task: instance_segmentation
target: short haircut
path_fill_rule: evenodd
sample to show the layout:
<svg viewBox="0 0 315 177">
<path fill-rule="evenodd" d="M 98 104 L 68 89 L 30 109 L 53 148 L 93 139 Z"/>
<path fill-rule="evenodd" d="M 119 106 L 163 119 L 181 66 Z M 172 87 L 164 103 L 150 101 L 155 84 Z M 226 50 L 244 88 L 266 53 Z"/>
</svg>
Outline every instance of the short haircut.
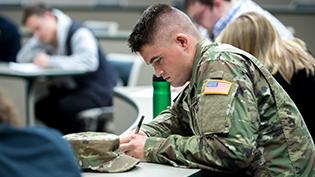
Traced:
<svg viewBox="0 0 315 177">
<path fill-rule="evenodd" d="M 35 4 L 37 5 L 28 6 L 25 8 L 23 13 L 22 20 L 22 24 L 25 25 L 27 21 L 30 16 L 35 15 L 42 16 L 45 12 L 50 11 L 51 11 L 51 9 L 47 7 L 43 4 Z"/>
<path fill-rule="evenodd" d="M 128 42 L 132 52 L 139 52 L 142 47 L 146 44 L 152 43 L 154 39 L 154 35 L 157 27 L 157 22 L 159 17 L 163 14 L 164 14 L 174 10 L 173 9 L 170 5 L 164 4 L 156 4 L 151 6 L 146 10 L 145 10 L 141 17 L 138 21 L 129 37 Z"/>
</svg>

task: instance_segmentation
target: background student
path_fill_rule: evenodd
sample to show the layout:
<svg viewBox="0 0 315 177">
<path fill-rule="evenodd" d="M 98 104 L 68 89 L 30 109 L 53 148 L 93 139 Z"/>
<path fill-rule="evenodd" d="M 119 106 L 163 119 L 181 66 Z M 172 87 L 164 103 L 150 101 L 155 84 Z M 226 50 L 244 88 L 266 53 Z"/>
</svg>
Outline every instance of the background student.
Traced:
<svg viewBox="0 0 315 177">
<path fill-rule="evenodd" d="M 22 128 L 19 127 L 19 122 L 14 109 L 7 98 L 0 89 L 0 158 L 0 177 L 59 177 L 63 176 L 72 177 L 81 177 L 80 170 L 76 162 L 73 154 L 68 143 L 63 139 L 60 133 L 55 130 L 47 128 L 32 127 Z"/>
<path fill-rule="evenodd" d="M 8 18 L 4 16 L 0 15 L 0 62 L 15 62 L 18 51 L 20 50 L 21 44 L 20 38 L 21 38 L 19 31 L 19 30 L 16 24 Z"/>
<path fill-rule="evenodd" d="M 252 12 L 241 15 L 236 19 L 221 33 L 217 39 L 217 41 L 230 44 L 246 51 L 258 58 L 272 74 L 289 95 L 297 106 L 303 117 L 313 137 L 315 137 L 315 130 L 314 107 L 312 103 L 315 99 L 315 60 L 312 55 L 308 53 L 303 42 L 299 39 L 285 39 L 281 38 L 270 22 L 263 16 L 257 13 Z"/>
<path fill-rule="evenodd" d="M 210 37 L 213 41 L 222 31 L 226 27 L 232 22 L 239 16 L 247 12 L 256 12 L 266 17 L 272 24 L 276 29 L 281 37 L 288 38 L 290 39 L 294 37 L 289 30 L 277 19 L 267 11 L 263 9 L 257 4 L 252 0 L 185 0 L 184 4 L 184 8 L 185 8 L 188 15 L 197 23 L 207 29 Z"/>
<path fill-rule="evenodd" d="M 60 68 L 65 69 L 72 68 L 86 70 L 87 74 L 77 77 L 69 77 L 55 82 L 49 89 L 49 94 L 45 97 L 37 102 L 35 106 L 35 116 L 49 126 L 56 128 L 65 134 L 73 132 L 77 132 L 84 131 L 84 125 L 77 117 L 77 113 L 86 109 L 97 107 L 112 105 L 112 92 L 113 88 L 116 84 L 116 80 L 117 76 L 110 64 L 107 62 L 106 58 L 91 31 L 74 21 L 67 15 L 56 9 L 50 9 L 42 5 L 36 5 L 28 7 L 24 10 L 23 23 L 33 36 L 19 52 L 17 62 L 31 62 L 43 68 Z"/>
</svg>

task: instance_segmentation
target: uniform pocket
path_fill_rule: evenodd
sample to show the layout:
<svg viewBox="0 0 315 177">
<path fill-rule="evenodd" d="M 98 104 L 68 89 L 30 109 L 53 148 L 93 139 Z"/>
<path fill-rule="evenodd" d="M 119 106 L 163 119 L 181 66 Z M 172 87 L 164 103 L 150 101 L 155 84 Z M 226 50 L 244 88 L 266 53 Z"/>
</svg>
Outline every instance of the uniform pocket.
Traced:
<svg viewBox="0 0 315 177">
<path fill-rule="evenodd" d="M 219 94 L 202 94 L 200 97 L 199 101 L 198 120 L 201 131 L 204 135 L 214 134 L 219 133 L 229 133 L 229 130 L 231 126 L 231 122 L 229 116 L 233 110 L 232 103 L 235 94 L 238 87 L 238 85 L 234 83 L 232 83 L 231 90 L 230 88 L 229 94 L 225 95 Z"/>
</svg>

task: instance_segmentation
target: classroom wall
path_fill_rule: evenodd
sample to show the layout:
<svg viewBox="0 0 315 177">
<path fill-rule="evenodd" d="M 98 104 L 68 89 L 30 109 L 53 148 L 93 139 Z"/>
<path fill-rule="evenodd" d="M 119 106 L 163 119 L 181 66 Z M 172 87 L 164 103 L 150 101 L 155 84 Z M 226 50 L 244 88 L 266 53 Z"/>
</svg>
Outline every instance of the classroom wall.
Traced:
<svg viewBox="0 0 315 177">
<path fill-rule="evenodd" d="M 87 9 L 79 9 L 81 10 L 73 9 L 61 9 L 66 13 L 74 19 L 83 22 L 87 20 L 113 21 L 117 22 L 119 25 L 119 30 L 131 30 L 134 24 L 141 14 L 141 11 L 132 11 L 108 10 L 104 9 L 104 10 L 99 9 L 94 11 L 89 8 Z M 100 40 L 103 49 L 108 53 L 131 53 L 127 45 L 127 41 L 121 40 Z M 0 14 L 2 14 L 9 17 L 13 20 L 18 24 L 21 25 L 22 9 L 18 8 L 10 9 L 3 9 L 2 10 L 0 6 Z"/>
<path fill-rule="evenodd" d="M 130 7 L 125 6 L 121 8 L 117 7 L 109 8 L 104 6 L 102 7 L 94 7 L 90 6 L 84 7 L 71 7 L 67 6 L 60 9 L 69 14 L 73 18 L 80 21 L 92 20 L 111 21 L 116 21 L 119 25 L 119 30 L 131 30 L 144 9 L 150 3 L 144 0 L 146 6 L 138 6 L 141 4 L 140 1 L 134 1 L 134 4 L 129 3 Z M 315 10 L 301 11 L 295 12 L 286 7 L 292 1 L 288 0 L 279 0 L 275 1 L 271 0 L 257 0 L 257 3 L 270 10 L 273 15 L 274 15 L 282 22 L 287 26 L 293 28 L 295 32 L 295 35 L 305 41 L 309 48 L 314 54 L 315 51 L 315 39 L 313 31 L 315 28 Z M 101 42 L 104 49 L 108 52 L 115 52 L 130 53 L 129 49 L 126 41 L 118 40 L 103 40 Z M 7 16 L 11 18 L 19 24 L 20 24 L 22 13 L 22 9 L 19 7 L 15 7 L 5 8 L 0 6 L 0 13 Z M 155 0 L 150 0 L 153 2 Z"/>
</svg>

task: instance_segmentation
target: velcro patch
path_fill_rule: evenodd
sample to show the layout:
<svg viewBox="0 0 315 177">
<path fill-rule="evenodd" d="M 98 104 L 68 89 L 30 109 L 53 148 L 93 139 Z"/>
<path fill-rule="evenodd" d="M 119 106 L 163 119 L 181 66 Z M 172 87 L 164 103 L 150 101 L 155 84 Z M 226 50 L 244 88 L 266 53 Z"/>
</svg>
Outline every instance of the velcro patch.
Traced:
<svg viewBox="0 0 315 177">
<path fill-rule="evenodd" d="M 209 79 L 205 81 L 203 86 L 202 93 L 204 95 L 211 94 L 228 95 L 232 85 L 232 83 L 224 80 L 217 80 Z"/>
</svg>

